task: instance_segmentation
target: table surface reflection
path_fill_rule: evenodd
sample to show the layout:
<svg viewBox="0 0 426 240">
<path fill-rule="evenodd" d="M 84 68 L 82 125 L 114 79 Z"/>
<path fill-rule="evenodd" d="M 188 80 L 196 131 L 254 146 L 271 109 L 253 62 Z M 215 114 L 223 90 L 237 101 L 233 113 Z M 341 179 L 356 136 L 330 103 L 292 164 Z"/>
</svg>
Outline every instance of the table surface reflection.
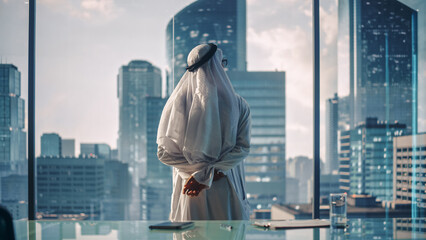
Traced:
<svg viewBox="0 0 426 240">
<path fill-rule="evenodd" d="M 252 221 L 195 221 L 195 226 L 189 229 L 177 231 L 165 230 L 149 230 L 148 226 L 162 221 L 30 221 L 22 220 L 14 221 L 15 229 L 17 240 L 30 239 L 44 240 L 51 239 L 106 239 L 111 240 L 118 239 L 122 240 L 133 239 L 170 239 L 177 240 L 200 239 L 229 239 L 233 240 L 248 239 L 259 239 L 263 240 L 272 239 L 295 239 L 299 240 L 306 239 L 376 239 L 426 239 L 426 218 L 416 219 L 398 219 L 367 218 L 363 219 L 349 219 L 349 226 L 346 230 L 340 229 L 333 230 L 328 228 L 279 230 L 275 231 L 262 229 L 251 225 Z M 232 230 L 221 228 L 221 224 L 227 224 L 233 226 Z"/>
</svg>

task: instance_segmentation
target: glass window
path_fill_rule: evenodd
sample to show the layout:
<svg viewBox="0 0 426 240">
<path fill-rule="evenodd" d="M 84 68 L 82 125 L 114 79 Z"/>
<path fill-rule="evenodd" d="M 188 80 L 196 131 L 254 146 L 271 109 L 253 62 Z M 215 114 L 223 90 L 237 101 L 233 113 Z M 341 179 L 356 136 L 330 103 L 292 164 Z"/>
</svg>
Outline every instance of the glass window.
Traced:
<svg viewBox="0 0 426 240">
<path fill-rule="evenodd" d="M 27 55 L 28 43 L 28 5 L 23 1 L 2 1 L 0 4 L 0 33 L 1 37 L 0 52 L 0 204 L 8 209 L 14 219 L 20 219 L 27 218 L 28 214 L 28 199 L 27 195 L 28 189 L 26 143 L 27 142 L 26 135 L 27 131 L 26 120 L 26 109 L 28 69 L 28 59 Z"/>
<path fill-rule="evenodd" d="M 321 46 L 333 43 L 321 55 L 321 73 L 322 114 L 321 155 L 326 167 L 321 170 L 321 188 L 327 183 L 326 177 L 334 177 L 334 182 L 339 184 L 337 189 L 329 189 L 334 192 L 348 192 L 349 214 L 367 202 L 368 207 L 394 215 L 402 207 L 406 206 L 405 216 L 425 216 L 425 206 L 420 200 L 423 196 L 416 184 L 425 180 L 419 175 L 422 153 L 420 149 L 426 142 L 425 110 L 421 107 L 426 101 L 426 95 L 420 89 L 424 89 L 426 82 L 426 75 L 417 69 L 426 61 L 421 55 L 426 46 L 424 42 L 424 24 L 426 5 L 414 0 L 368 1 L 359 0 L 351 1 L 342 0 L 331 6 L 324 5 L 324 9 L 333 8 L 336 13 L 332 16 L 322 13 Z M 327 194 L 331 192 L 320 190 Z M 327 38 L 332 33 L 332 37 Z"/>
</svg>

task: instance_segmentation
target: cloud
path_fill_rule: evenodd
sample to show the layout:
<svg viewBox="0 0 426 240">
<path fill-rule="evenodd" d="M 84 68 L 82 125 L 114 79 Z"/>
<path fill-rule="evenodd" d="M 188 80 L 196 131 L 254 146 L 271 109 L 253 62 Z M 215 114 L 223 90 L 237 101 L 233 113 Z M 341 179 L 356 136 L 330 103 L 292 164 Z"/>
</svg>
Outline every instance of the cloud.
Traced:
<svg viewBox="0 0 426 240">
<path fill-rule="evenodd" d="M 312 94 L 311 92 L 312 86 L 306 84 L 311 82 L 312 76 L 312 59 L 310 37 L 309 33 L 303 31 L 299 26 L 291 28 L 277 28 L 261 31 L 257 31 L 249 27 L 247 34 L 248 38 L 248 45 L 251 50 L 247 54 L 257 56 L 256 58 L 250 58 L 249 67 L 253 65 L 253 70 L 277 70 L 286 71 L 286 87 L 292 91 L 287 91 L 287 97 L 299 99 L 306 105 L 311 105 Z"/>
<path fill-rule="evenodd" d="M 78 1 L 68 0 L 39 0 L 39 4 L 46 6 L 51 10 L 63 14 L 67 14 L 72 17 L 83 20 L 91 22 L 107 22 L 114 19 L 123 13 L 124 9 L 117 6 L 114 0 L 82 0 Z"/>
<path fill-rule="evenodd" d="M 313 96 L 312 71 L 313 67 L 312 54 L 312 2 L 308 0 L 298 1 L 272 0 L 266 4 L 259 0 L 248 0 L 248 19 L 247 42 L 248 70 L 271 71 L 278 70 L 286 72 L 286 132 L 287 140 L 286 153 L 287 157 L 299 155 L 312 155 L 311 139 L 313 138 L 312 128 L 313 124 Z M 321 119 L 321 131 L 324 133 L 325 98 L 331 98 L 337 90 L 337 32 L 338 28 L 337 5 L 335 0 L 323 0 L 320 7 L 321 47 L 320 53 L 321 79 L 320 95 Z M 322 134 L 320 143 L 324 143 L 324 135 Z M 306 143 L 308 139 L 308 144 L 300 144 L 301 142 Z"/>
</svg>

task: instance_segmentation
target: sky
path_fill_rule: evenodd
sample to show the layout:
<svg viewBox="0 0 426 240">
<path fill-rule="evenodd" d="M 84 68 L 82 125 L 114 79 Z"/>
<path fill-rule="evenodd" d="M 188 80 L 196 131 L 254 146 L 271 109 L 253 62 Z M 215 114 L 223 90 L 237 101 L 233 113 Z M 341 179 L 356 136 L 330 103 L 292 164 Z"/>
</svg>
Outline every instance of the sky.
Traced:
<svg viewBox="0 0 426 240">
<path fill-rule="evenodd" d="M 40 137 L 42 133 L 53 132 L 59 133 L 62 138 L 76 138 L 76 151 L 79 152 L 79 144 L 90 142 L 106 143 L 115 148 L 118 134 L 118 121 L 117 76 L 119 68 L 135 59 L 147 60 L 164 70 L 166 66 L 165 39 L 165 31 L 168 21 L 180 10 L 194 0 L 163 0 L 151 1 L 129 0 L 37 0 L 36 75 L 36 154 L 40 153 Z M 312 19 L 311 0 L 247 0 L 247 54 L 248 70 L 263 71 L 273 71 L 278 70 L 286 72 L 286 156 L 292 157 L 300 155 L 312 156 L 312 118 Z M 26 100 L 27 92 L 27 52 L 28 4 L 23 0 L 0 0 L 0 61 L 15 64 L 21 72 L 22 96 Z M 321 0 L 320 18 L 321 22 L 321 156 L 324 157 L 325 141 L 325 100 L 333 96 L 336 91 L 343 92 L 345 87 L 339 84 L 337 70 L 339 64 L 337 60 L 337 0 Z M 419 36 L 420 51 L 419 56 L 419 89 L 425 89 L 426 71 L 424 67 L 426 50 L 421 40 L 426 35 L 423 31 Z M 416 0 L 405 0 L 406 5 L 419 9 L 419 29 L 426 29 L 426 1 Z M 419 129 L 426 131 L 426 111 L 423 106 L 426 100 L 422 94 L 419 98 Z"/>
</svg>

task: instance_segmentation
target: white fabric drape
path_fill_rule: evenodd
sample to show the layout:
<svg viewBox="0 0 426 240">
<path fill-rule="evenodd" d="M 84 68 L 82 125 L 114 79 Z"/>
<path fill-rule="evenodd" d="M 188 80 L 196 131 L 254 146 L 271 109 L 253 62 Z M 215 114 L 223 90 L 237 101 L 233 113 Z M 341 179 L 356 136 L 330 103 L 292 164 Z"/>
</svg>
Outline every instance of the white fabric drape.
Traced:
<svg viewBox="0 0 426 240">
<path fill-rule="evenodd" d="M 193 72 L 186 72 L 173 92 L 163 110 L 158 130 L 157 141 L 159 147 L 158 154 L 160 161 L 173 167 L 173 189 L 171 220 L 178 221 L 201 219 L 248 219 L 248 204 L 244 190 L 244 171 L 243 160 L 248 155 L 250 144 L 250 111 L 247 103 L 235 93 L 231 84 L 221 64 L 222 53 L 219 48 L 212 58 L 198 69 Z M 185 182 L 191 175 L 200 183 L 207 185 L 209 189 L 202 191 L 198 197 L 192 197 L 182 194 L 182 189 Z M 205 44 L 198 46 L 192 50 L 188 57 L 188 65 L 192 65 L 208 52 L 209 46 Z M 214 169 L 222 171 L 226 176 L 212 184 Z"/>
</svg>

